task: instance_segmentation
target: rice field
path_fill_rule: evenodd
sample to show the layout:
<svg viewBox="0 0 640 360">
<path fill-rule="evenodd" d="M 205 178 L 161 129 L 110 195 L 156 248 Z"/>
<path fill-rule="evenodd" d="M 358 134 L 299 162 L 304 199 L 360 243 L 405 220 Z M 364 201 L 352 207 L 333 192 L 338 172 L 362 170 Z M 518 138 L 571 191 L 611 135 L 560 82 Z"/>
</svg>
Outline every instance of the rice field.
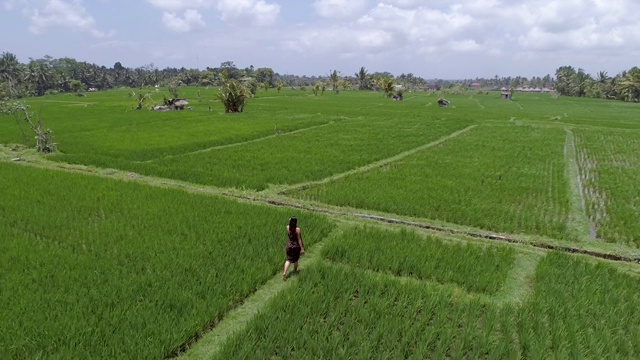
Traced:
<svg viewBox="0 0 640 360">
<path fill-rule="evenodd" d="M 365 228 L 349 228 L 339 237 L 331 239 L 323 248 L 322 257 L 331 262 L 351 265 L 368 270 L 397 276 L 428 280 L 444 284 L 454 284 L 469 292 L 493 295 L 501 289 L 514 263 L 515 254 L 512 248 L 504 247 L 481 247 L 458 243 L 446 243 L 437 237 L 424 239 L 413 232 L 403 231 L 396 233 L 383 232 Z"/>
<path fill-rule="evenodd" d="M 580 181 L 582 185 L 584 205 L 592 225 L 594 236 L 605 241 L 622 243 L 636 247 L 640 247 L 640 225 L 637 220 L 640 212 L 640 191 L 637 186 L 640 181 L 640 142 L 635 132 L 617 130 L 601 131 L 590 131 L 578 130 L 576 138 L 576 150 L 579 154 L 580 170 Z"/>
<path fill-rule="evenodd" d="M 357 174 L 326 184 L 288 193 L 293 196 L 325 203 L 443 221 L 472 226 L 499 232 L 536 234 L 559 238 L 566 236 L 569 201 L 567 195 L 568 186 L 564 177 L 563 152 L 565 133 L 562 129 L 521 126 L 479 126 L 439 145 L 425 150 L 394 163 L 369 172 Z"/>
<path fill-rule="evenodd" d="M 174 189 L 161 189 L 138 184 L 28 167 L 0 162 L 0 266 L 2 274 L 0 304 L 0 359 L 23 358 L 163 358 L 199 332 L 223 318 L 226 313 L 280 269 L 286 221 L 292 214 L 290 210 L 243 204 L 223 198 L 201 196 Z M 325 217 L 298 212 L 304 218 L 305 242 L 310 247 L 327 235 L 333 226 Z"/>
<path fill-rule="evenodd" d="M 640 318 L 635 310 L 640 303 L 640 289 L 637 278 L 621 273 L 609 265 L 591 262 L 568 255 L 552 252 L 542 258 L 531 280 L 531 295 L 524 301 L 498 302 L 493 299 L 456 292 L 455 288 L 420 278 L 407 279 L 393 275 L 382 276 L 366 271 L 368 264 L 349 262 L 343 267 L 325 261 L 306 270 L 296 287 L 277 296 L 249 324 L 247 330 L 229 339 L 215 358 L 219 359 L 256 357 L 263 358 L 365 358 L 369 359 L 516 358 L 636 358 L 640 352 Z M 358 240 L 362 242 L 372 240 L 377 246 L 376 253 L 393 253 L 398 244 L 370 238 L 371 232 L 365 232 Z M 445 262 L 442 266 L 469 261 L 475 264 L 473 257 L 459 256 L 456 262 Z M 489 271 L 472 275 L 481 279 L 493 277 Z M 450 267 L 451 272 L 463 270 Z"/>
<path fill-rule="evenodd" d="M 640 358 L 638 264 L 598 260 L 599 255 L 620 255 L 639 259 L 638 135 L 637 104 L 517 93 L 512 102 L 484 92 L 449 96 L 451 108 L 438 108 L 436 93 L 405 93 L 405 101 L 391 101 L 374 92 L 344 91 L 317 96 L 298 90 L 259 92 L 242 114 L 225 115 L 213 96 L 215 89 L 183 88 L 192 110 L 162 113 L 134 110 L 128 89 L 92 93 L 84 98 L 62 94 L 27 100 L 53 130 L 61 152 L 43 157 L 15 146 L 26 142 L 12 117 L 0 117 L 0 345 L 0 359 L 39 358 L 368 358 L 589 358 Z M 301 260 L 301 271 L 282 282 L 284 229 L 291 214 L 299 217 L 307 253 Z M 587 256 L 549 251 L 545 246 L 585 250 Z M 581 217 L 589 224 L 583 228 L 573 222 Z M 163 90 L 148 89 L 161 99 Z"/>
</svg>

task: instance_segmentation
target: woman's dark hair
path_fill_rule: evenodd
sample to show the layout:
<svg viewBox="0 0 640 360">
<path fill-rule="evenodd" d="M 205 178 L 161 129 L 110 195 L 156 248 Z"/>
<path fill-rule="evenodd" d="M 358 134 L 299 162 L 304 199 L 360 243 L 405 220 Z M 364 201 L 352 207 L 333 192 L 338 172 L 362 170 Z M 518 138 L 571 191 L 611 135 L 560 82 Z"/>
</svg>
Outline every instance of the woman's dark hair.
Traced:
<svg viewBox="0 0 640 360">
<path fill-rule="evenodd" d="M 297 225 L 297 218 L 294 216 L 292 216 L 289 220 L 289 231 L 295 233 L 295 232 Z"/>
</svg>

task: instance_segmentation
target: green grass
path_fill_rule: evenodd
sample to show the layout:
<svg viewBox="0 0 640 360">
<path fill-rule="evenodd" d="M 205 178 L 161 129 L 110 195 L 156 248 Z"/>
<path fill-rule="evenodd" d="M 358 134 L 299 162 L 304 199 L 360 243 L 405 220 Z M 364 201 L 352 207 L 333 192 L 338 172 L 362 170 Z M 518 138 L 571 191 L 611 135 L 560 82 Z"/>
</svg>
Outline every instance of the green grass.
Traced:
<svg viewBox="0 0 640 360">
<path fill-rule="evenodd" d="M 337 205 L 374 210 L 467 225 L 500 232 L 537 234 L 560 238 L 565 238 L 569 205 L 567 193 L 568 187 L 564 174 L 563 152 L 565 133 L 562 129 L 545 129 L 526 126 L 480 126 L 439 145 L 408 157 L 395 163 L 366 173 L 356 174 L 328 184 L 288 193 L 293 196 Z"/>
<path fill-rule="evenodd" d="M 393 232 L 385 232 L 368 228 L 351 228 L 337 238 L 333 238 L 323 249 L 323 257 L 328 260 L 359 268 L 400 276 L 404 276 L 446 284 L 455 284 L 470 292 L 494 294 L 502 287 L 514 261 L 514 250 L 509 247 L 489 247 L 483 248 L 476 245 L 455 243 L 447 244 L 435 237 L 424 238 L 412 232 L 407 231 Z"/>
<path fill-rule="evenodd" d="M 591 359 L 614 358 L 636 358 L 640 352 L 640 320 L 636 311 L 640 294 L 637 279 L 621 273 L 609 265 L 593 264 L 570 255 L 551 253 L 540 261 L 536 275 L 534 291 L 524 303 L 498 303 L 471 296 L 457 296 L 453 289 L 419 281 L 402 281 L 387 277 L 374 276 L 355 267 L 338 267 L 327 264 L 319 264 L 308 270 L 299 280 L 299 286 L 281 293 L 248 326 L 247 330 L 229 339 L 215 358 L 287 358 L 316 359 L 320 358 L 415 359 L 470 358 L 582 358 Z"/>
<path fill-rule="evenodd" d="M 586 210 L 597 237 L 606 241 L 622 243 L 636 248 L 640 246 L 640 224 L 637 220 L 640 207 L 640 190 L 637 185 L 640 180 L 640 143 L 637 132 L 614 130 L 593 132 L 581 129 L 577 131 L 577 148 L 579 155 L 578 159 L 580 164 L 580 178 L 583 185 L 583 196 Z"/>
<path fill-rule="evenodd" d="M 313 96 L 309 90 L 259 91 L 242 114 L 224 115 L 213 88 L 180 87 L 180 96 L 189 99 L 192 110 L 162 113 L 135 109 L 127 88 L 79 97 L 65 94 L 26 99 L 54 131 L 61 153 L 47 157 L 0 147 L 0 159 L 22 159 L 21 165 L 0 163 L 0 358 L 161 358 L 206 333 L 206 329 L 221 322 L 216 342 L 202 341 L 202 353 L 222 358 L 640 358 L 638 304 L 637 266 L 612 264 L 512 245 L 479 244 L 460 235 L 443 239 L 434 234 L 417 235 L 402 225 L 371 227 L 369 221 L 346 214 L 367 213 L 465 231 L 498 232 L 526 243 L 574 244 L 581 249 L 638 253 L 638 138 L 637 104 L 534 94 L 516 94 L 513 101 L 500 100 L 498 93 L 450 95 L 451 108 L 438 108 L 436 93 L 410 92 L 402 102 L 385 99 L 381 93 L 350 91 Z M 302 259 L 302 273 L 281 284 L 273 278 L 282 270 L 285 221 L 294 213 L 299 216 L 312 259 Z M 0 116 L 0 145 L 24 142 L 12 117 Z M 245 203 L 249 198 L 256 202 L 280 202 L 329 212 L 322 216 L 305 211 Z M 167 90 L 149 88 L 157 102 Z M 206 193 L 229 194 L 243 198 L 224 198 Z M 51 169 L 87 172 L 83 176 Z M 338 222 L 338 229 L 318 247 Z M 128 180 L 101 179 L 91 174 Z"/>
<path fill-rule="evenodd" d="M 134 183 L 101 179 L 94 177 L 0 163 L 0 272 L 0 358 L 7 359 L 24 357 L 97 358 L 161 358 L 218 319 L 280 270 L 284 259 L 285 229 L 291 210 L 244 204 L 214 196 L 199 196 L 178 190 L 160 189 Z M 332 224 L 320 216 L 297 211 L 305 236 L 305 242 L 309 247 L 328 234 Z"/>
<path fill-rule="evenodd" d="M 513 324 L 509 321 L 511 313 L 485 305 L 477 300 L 458 300 L 451 289 L 431 286 L 427 283 L 391 281 L 384 278 L 373 277 L 361 271 L 320 264 L 306 271 L 296 287 L 282 293 L 268 305 L 266 309 L 253 320 L 246 331 L 230 339 L 220 353 L 214 358 L 222 359 L 237 358 L 298 358 L 302 359 L 339 358 L 385 359 L 396 358 L 408 359 L 441 358 L 477 358 L 489 353 L 496 358 L 507 358 L 517 355 L 517 348 L 510 341 L 512 333 L 498 330 L 504 322 L 513 330 Z"/>
<path fill-rule="evenodd" d="M 521 310 L 517 319 L 518 336 L 523 356 L 527 358 L 591 358 L 595 359 L 610 358 L 630 359 L 640 357 L 640 316 L 637 310 L 640 305 L 640 286 L 637 278 L 619 272 L 613 266 L 601 262 L 594 264 L 565 254 L 551 253 L 541 260 L 536 272 L 536 283 L 533 295 Z"/>
</svg>

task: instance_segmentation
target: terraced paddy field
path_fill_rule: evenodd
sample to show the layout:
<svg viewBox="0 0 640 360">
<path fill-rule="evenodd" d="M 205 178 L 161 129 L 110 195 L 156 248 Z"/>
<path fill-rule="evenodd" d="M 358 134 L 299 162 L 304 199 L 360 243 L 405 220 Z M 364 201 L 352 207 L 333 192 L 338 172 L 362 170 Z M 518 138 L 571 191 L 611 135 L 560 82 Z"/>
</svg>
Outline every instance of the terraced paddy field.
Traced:
<svg viewBox="0 0 640 360">
<path fill-rule="evenodd" d="M 374 92 L 345 91 L 317 96 L 298 90 L 259 92 L 242 114 L 223 114 L 221 105 L 212 100 L 215 89 L 183 88 L 192 110 L 170 112 L 136 111 L 126 89 L 77 96 L 57 95 L 27 100 L 55 133 L 60 152 L 44 156 L 28 149 L 13 116 L 0 119 L 0 358 L 367 358 L 636 358 L 640 356 L 640 281 L 638 162 L 640 126 L 637 104 L 517 93 L 513 101 L 500 100 L 499 94 L 472 93 L 449 97 L 451 108 L 438 108 L 435 93 L 407 93 L 404 101 L 391 101 Z M 291 214 L 299 217 L 307 253 L 301 260 L 301 271 L 282 281 L 284 229 Z M 148 89 L 161 100 L 163 90 Z"/>
</svg>

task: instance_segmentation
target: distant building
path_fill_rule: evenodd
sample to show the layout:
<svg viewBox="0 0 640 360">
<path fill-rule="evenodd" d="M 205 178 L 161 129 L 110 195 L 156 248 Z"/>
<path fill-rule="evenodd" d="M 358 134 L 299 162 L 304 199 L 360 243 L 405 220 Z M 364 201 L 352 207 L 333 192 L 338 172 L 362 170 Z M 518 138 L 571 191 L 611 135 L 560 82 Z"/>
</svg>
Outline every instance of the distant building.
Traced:
<svg viewBox="0 0 640 360">
<path fill-rule="evenodd" d="M 511 96 L 511 91 L 505 87 L 502 87 L 501 90 L 501 98 L 503 99 L 510 100 L 512 95 Z"/>
</svg>

